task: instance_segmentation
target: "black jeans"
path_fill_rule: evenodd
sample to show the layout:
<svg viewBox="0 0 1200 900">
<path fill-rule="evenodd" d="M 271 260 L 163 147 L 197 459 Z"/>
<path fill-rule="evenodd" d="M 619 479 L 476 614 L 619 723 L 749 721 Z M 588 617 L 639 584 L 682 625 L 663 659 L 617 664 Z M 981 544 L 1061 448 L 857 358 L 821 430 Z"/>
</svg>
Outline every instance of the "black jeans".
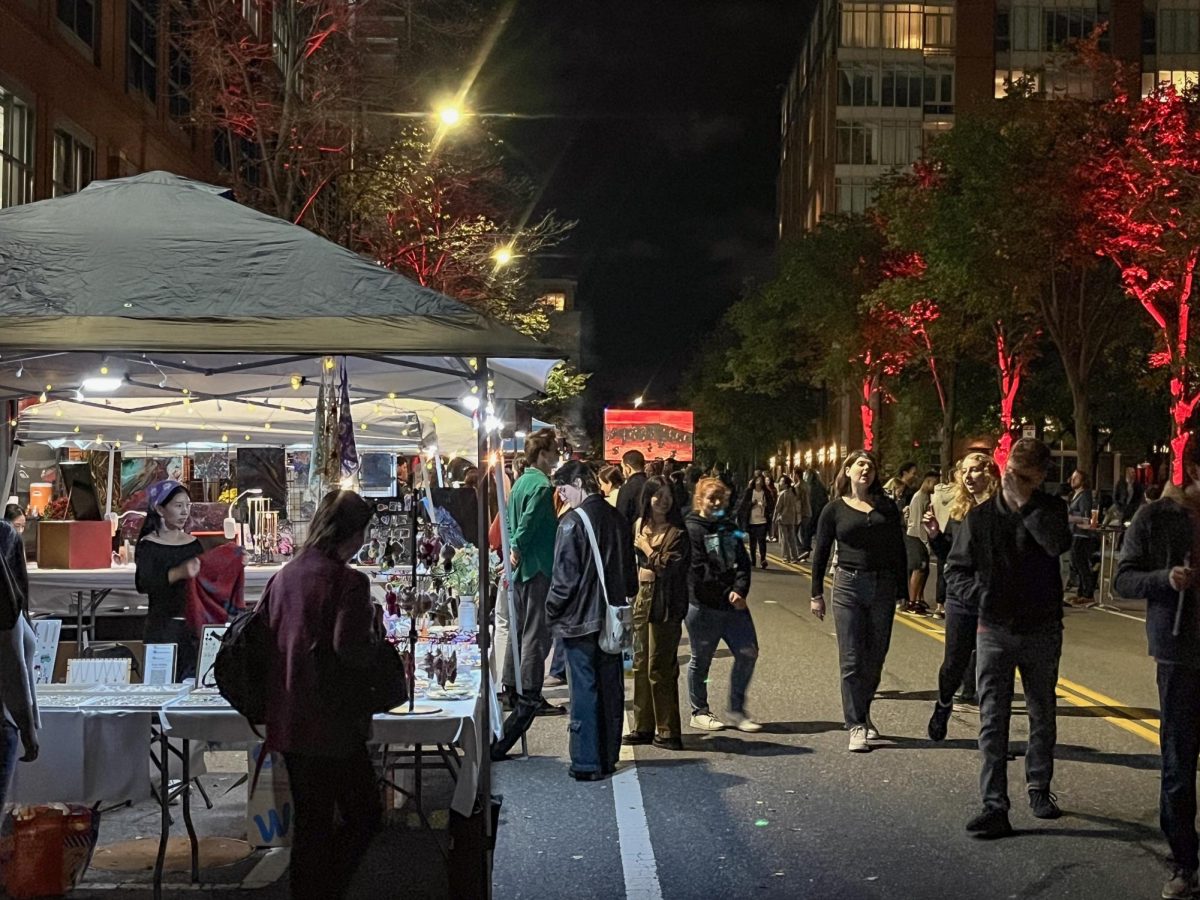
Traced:
<svg viewBox="0 0 1200 900">
<path fill-rule="evenodd" d="M 515 629 L 519 637 L 521 694 L 540 700 L 543 691 L 545 672 L 545 661 L 551 650 L 553 642 L 546 616 L 546 602 L 550 585 L 549 576 L 539 573 L 529 580 L 513 582 L 517 621 L 509 624 L 510 629 Z M 505 686 L 515 689 L 516 681 L 510 643 L 505 649 L 505 662 L 503 680 Z"/>
<path fill-rule="evenodd" d="M 945 630 L 945 647 L 944 658 L 938 674 L 938 701 L 945 706 L 951 705 L 956 690 L 961 686 L 965 689 L 969 688 L 972 694 L 976 693 L 976 674 L 973 659 L 976 648 L 977 616 L 963 613 L 952 606 L 946 609 Z"/>
<path fill-rule="evenodd" d="M 1092 556 L 1097 548 L 1095 540 L 1089 536 L 1081 536 L 1075 535 L 1072 540 L 1071 555 L 1071 564 L 1076 573 L 1080 598 L 1094 599 L 1098 579 L 1092 565 Z"/>
<path fill-rule="evenodd" d="M 768 529 L 768 524 L 750 524 L 748 528 L 749 536 L 749 548 L 751 559 L 753 565 L 760 561 L 766 563 L 766 548 Z"/>
<path fill-rule="evenodd" d="M 1034 633 L 1020 634 L 981 624 L 977 634 L 979 703 L 981 721 L 979 743 L 982 756 L 981 791 L 985 807 L 1007 810 L 1010 806 L 1007 789 L 1007 762 L 1009 747 L 1009 728 L 1014 690 L 1014 674 L 1019 668 L 1029 721 L 1029 736 L 1025 756 L 1026 780 L 1028 789 L 1049 789 L 1053 775 L 1056 734 L 1056 687 L 1062 644 L 1062 626 L 1058 625 Z"/>
<path fill-rule="evenodd" d="M 327 900 L 344 896 L 355 871 L 380 823 L 381 806 L 374 768 L 365 745 L 350 757 L 338 758 L 285 753 L 294 810 L 294 826 L 290 868 L 291 897 L 297 900 Z"/>
<path fill-rule="evenodd" d="M 1157 667 L 1161 723 L 1161 767 L 1160 824 L 1171 850 L 1175 865 L 1195 872 L 1200 864 L 1196 826 L 1197 804 L 1197 760 L 1200 755 L 1200 668 L 1160 662 Z"/>
<path fill-rule="evenodd" d="M 622 656 L 605 652 L 600 648 L 597 633 L 579 637 L 563 638 L 567 667 L 567 677 L 570 699 L 569 748 L 572 773 L 609 773 L 615 770 L 619 756 L 624 717 L 624 677 Z"/>
<path fill-rule="evenodd" d="M 843 711 L 846 727 L 865 725 L 869 717 L 872 701 L 880 683 L 883 665 L 889 648 L 894 619 L 896 598 L 896 577 L 894 572 L 857 571 L 838 568 L 835 573 L 832 595 L 832 607 L 838 641 Z"/>
</svg>

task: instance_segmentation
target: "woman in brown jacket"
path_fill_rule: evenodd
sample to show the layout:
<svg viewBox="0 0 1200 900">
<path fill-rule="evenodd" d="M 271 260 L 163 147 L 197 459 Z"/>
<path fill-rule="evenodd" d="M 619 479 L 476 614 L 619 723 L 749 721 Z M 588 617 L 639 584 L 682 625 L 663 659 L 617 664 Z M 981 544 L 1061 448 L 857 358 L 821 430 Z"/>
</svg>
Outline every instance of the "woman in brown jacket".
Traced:
<svg viewBox="0 0 1200 900">
<path fill-rule="evenodd" d="M 677 657 L 682 623 L 688 610 L 688 581 L 690 542 L 670 484 L 666 479 L 654 477 L 647 480 L 642 494 L 641 515 L 634 526 L 635 536 L 634 545 L 638 561 L 639 588 L 634 607 L 634 666 L 633 730 L 621 739 L 628 745 L 652 743 L 657 746 L 674 750 L 682 749 L 678 686 L 679 670 Z"/>
</svg>

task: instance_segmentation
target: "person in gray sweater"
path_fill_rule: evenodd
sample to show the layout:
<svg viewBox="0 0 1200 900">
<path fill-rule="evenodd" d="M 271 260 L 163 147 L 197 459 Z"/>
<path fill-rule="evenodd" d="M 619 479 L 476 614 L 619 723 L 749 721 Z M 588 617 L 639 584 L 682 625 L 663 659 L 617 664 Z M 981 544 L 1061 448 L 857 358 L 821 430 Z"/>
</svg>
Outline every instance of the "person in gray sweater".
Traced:
<svg viewBox="0 0 1200 900">
<path fill-rule="evenodd" d="M 14 775 L 19 747 L 23 749 L 22 762 L 33 762 L 39 753 L 37 730 L 40 725 L 37 708 L 33 673 L 34 669 L 35 637 L 27 616 L 28 578 L 22 542 L 18 533 L 9 522 L 0 520 L 0 809 L 4 807 Z"/>
</svg>

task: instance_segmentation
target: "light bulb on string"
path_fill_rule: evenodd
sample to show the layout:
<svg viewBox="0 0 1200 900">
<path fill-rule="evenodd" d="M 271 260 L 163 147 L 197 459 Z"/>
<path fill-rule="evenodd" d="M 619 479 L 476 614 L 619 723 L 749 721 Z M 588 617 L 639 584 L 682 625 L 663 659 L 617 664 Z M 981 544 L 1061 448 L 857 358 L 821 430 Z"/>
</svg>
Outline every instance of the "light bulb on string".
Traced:
<svg viewBox="0 0 1200 900">
<path fill-rule="evenodd" d="M 118 449 L 117 450 L 121 449 L 121 443 L 122 442 L 118 441 L 114 443 L 114 449 Z"/>
<path fill-rule="evenodd" d="M 327 356 L 324 360 L 324 366 L 327 371 L 334 369 L 335 363 L 333 357 Z"/>
<path fill-rule="evenodd" d="M 38 399 L 40 403 L 46 403 L 48 399 L 48 394 L 44 391 L 39 395 Z"/>
<path fill-rule="evenodd" d="M 394 391 L 393 392 L 389 392 L 387 396 L 389 400 L 395 400 L 397 395 Z"/>
<path fill-rule="evenodd" d="M 80 429 L 81 430 L 79 425 L 76 425 L 73 430 L 74 433 L 80 433 Z"/>
<path fill-rule="evenodd" d="M 365 431 L 367 430 L 367 424 L 365 423 L 361 423 L 360 426 L 360 430 Z"/>
<path fill-rule="evenodd" d="M 58 417 L 62 417 L 63 413 L 61 409 L 56 409 L 55 412 L 55 416 Z"/>
<path fill-rule="evenodd" d="M 264 425 L 264 429 L 267 430 L 271 430 L 271 426 L 272 427 L 270 422 L 266 422 Z"/>
<path fill-rule="evenodd" d="M 143 440 L 143 433 L 138 431 L 135 435 L 136 442 L 141 443 Z"/>
<path fill-rule="evenodd" d="M 244 437 L 244 441 L 248 442 L 252 439 L 251 438 L 249 434 L 245 434 Z"/>
<path fill-rule="evenodd" d="M 293 391 L 298 391 L 303 383 L 303 377 L 294 373 L 290 378 L 290 385 Z"/>
<path fill-rule="evenodd" d="M 221 441 L 224 443 L 228 443 L 229 437 L 228 439 L 228 434 L 223 433 L 221 437 Z"/>
<path fill-rule="evenodd" d="M 155 431 L 157 431 L 161 430 L 161 425 L 159 422 L 155 422 L 153 427 Z"/>
<path fill-rule="evenodd" d="M 53 385 L 49 383 L 45 385 L 45 391 L 48 392 L 52 390 L 53 389 Z"/>
<path fill-rule="evenodd" d="M 186 387 L 182 389 L 182 393 L 185 397 L 190 395 L 190 390 Z"/>
</svg>

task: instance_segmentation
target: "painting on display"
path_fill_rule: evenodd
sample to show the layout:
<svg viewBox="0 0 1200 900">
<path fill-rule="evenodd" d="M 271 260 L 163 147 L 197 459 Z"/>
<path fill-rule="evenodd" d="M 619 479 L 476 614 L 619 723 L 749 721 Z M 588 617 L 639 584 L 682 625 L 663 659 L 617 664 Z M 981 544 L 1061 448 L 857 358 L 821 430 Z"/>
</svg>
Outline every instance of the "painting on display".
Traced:
<svg viewBox="0 0 1200 900">
<path fill-rule="evenodd" d="M 183 480 L 184 464 L 182 455 L 168 457 L 144 457 L 122 458 L 121 463 L 120 491 L 122 511 L 135 510 L 144 510 L 147 504 L 146 490 L 153 484 L 166 479 Z"/>
<path fill-rule="evenodd" d="M 243 448 L 237 449 L 237 487 L 239 492 L 254 489 L 261 489 L 263 498 L 271 500 L 270 510 L 279 511 L 280 519 L 287 519 L 287 507 L 288 489 L 285 458 L 285 451 L 281 448 Z"/>
<path fill-rule="evenodd" d="M 694 415 L 692 411 L 629 409 L 605 409 L 604 444 L 605 459 L 612 462 L 619 461 L 623 454 L 631 450 L 641 451 L 647 461 L 672 459 L 681 462 L 689 462 L 693 460 Z"/>
</svg>

